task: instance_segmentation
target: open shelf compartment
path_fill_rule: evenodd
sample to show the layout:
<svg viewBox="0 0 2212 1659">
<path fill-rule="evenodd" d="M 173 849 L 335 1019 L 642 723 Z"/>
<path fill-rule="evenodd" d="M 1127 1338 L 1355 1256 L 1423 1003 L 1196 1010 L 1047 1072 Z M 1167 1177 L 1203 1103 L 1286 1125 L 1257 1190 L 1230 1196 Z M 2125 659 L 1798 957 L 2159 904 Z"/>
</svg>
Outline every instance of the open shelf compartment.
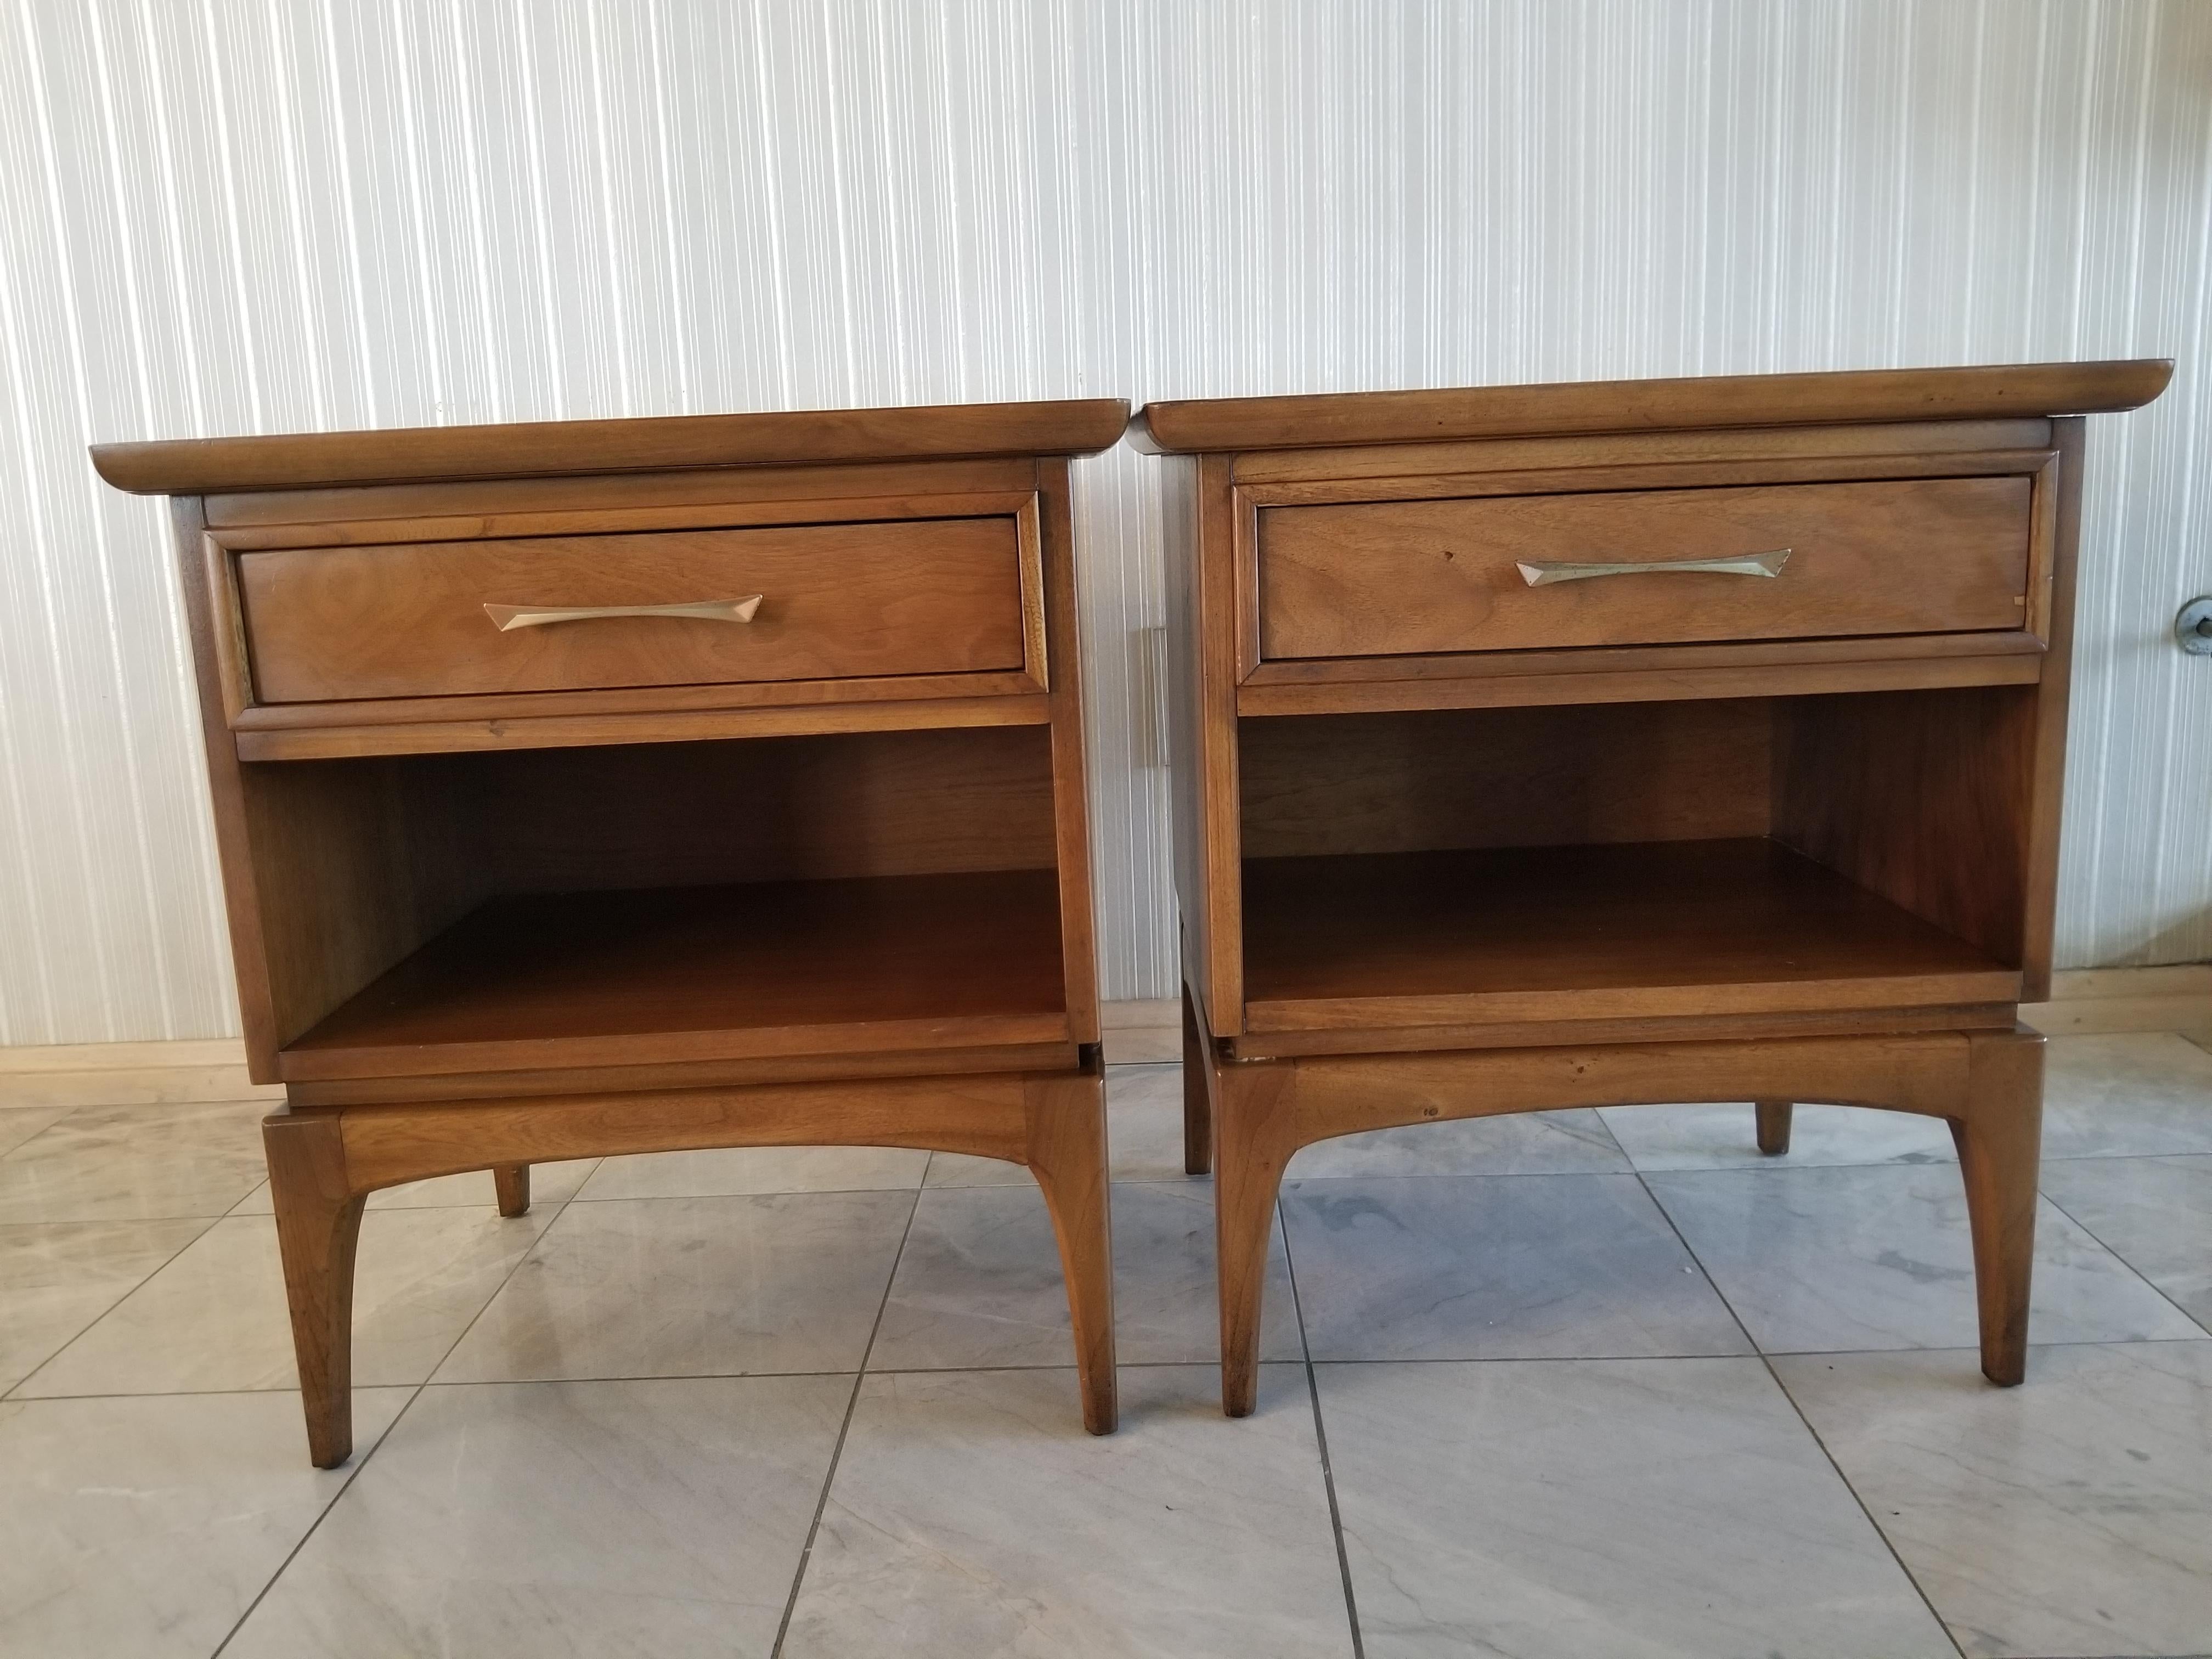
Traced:
<svg viewBox="0 0 2212 1659">
<path fill-rule="evenodd" d="M 246 769 L 283 1079 L 309 1084 L 390 1078 L 1063 1045 L 1073 1054 L 1053 812 L 1049 728 L 1019 726 L 267 763 Z"/>
<path fill-rule="evenodd" d="M 620 1064 L 647 1046 L 657 1060 L 728 1060 L 857 1049 L 894 1050 L 1064 1040 L 1069 1030 L 1061 991 L 1056 879 L 1048 869 L 517 896 L 489 899 L 325 1017 L 286 1050 L 287 1074 L 302 1080 L 453 1069 L 495 1071 L 538 1064 L 550 1046 L 568 1065 Z"/>
<path fill-rule="evenodd" d="M 1254 719 L 1241 723 L 1244 1030 L 1252 1036 L 1390 1027 L 1507 1027 L 1719 1016 L 1823 1017 L 1851 1011 L 1951 1011 L 1959 1024 L 1990 1024 L 2021 996 L 2027 939 L 2026 857 L 2008 792 L 2026 787 L 2025 702 L 2016 687 L 1902 693 Z"/>
</svg>

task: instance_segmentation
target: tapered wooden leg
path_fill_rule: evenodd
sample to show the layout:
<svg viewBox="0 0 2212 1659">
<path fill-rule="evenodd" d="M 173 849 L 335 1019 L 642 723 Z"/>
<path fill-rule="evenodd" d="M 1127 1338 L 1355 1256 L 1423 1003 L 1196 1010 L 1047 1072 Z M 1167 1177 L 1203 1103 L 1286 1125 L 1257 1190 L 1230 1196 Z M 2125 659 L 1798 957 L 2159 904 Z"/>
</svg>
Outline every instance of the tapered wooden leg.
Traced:
<svg viewBox="0 0 2212 1659">
<path fill-rule="evenodd" d="M 518 1217 L 526 1213 L 530 1206 L 530 1167 L 527 1164 L 494 1166 L 493 1171 L 499 1214 L 507 1217 Z"/>
<path fill-rule="evenodd" d="M 1031 1078 L 1026 1086 L 1029 1165 L 1042 1192 L 1056 1232 L 1071 1313 L 1085 1427 L 1095 1436 L 1113 1432 L 1118 1419 L 1108 1161 L 1103 1078 L 1094 1071 L 1065 1077 Z"/>
<path fill-rule="evenodd" d="M 1263 1290 L 1276 1201 L 1282 1174 L 1291 1153 L 1291 1112 L 1292 1066 L 1264 1064 L 1220 1066 L 1216 1078 L 1218 1114 L 1214 1124 L 1217 1236 L 1224 1412 L 1231 1418 L 1249 1415 L 1256 1405 L 1257 1363 Z"/>
<path fill-rule="evenodd" d="M 1186 984 L 1182 992 L 1183 1064 L 1182 1073 L 1186 1173 L 1194 1176 L 1208 1174 L 1212 1167 L 1212 1135 L 1205 1042 L 1191 991 Z"/>
<path fill-rule="evenodd" d="M 350 1191 L 337 1116 L 286 1114 L 264 1120 L 264 1138 L 312 1462 L 322 1468 L 343 1464 L 351 1452 L 350 1377 L 351 1304 L 356 1244 L 365 1194 Z"/>
<path fill-rule="evenodd" d="M 1966 1188 L 1975 1262 L 1983 1374 L 2004 1387 L 2020 1383 L 2025 1376 L 2039 1160 L 2044 1041 L 2039 1034 L 2023 1030 L 1977 1036 L 1971 1039 L 1967 1103 L 1963 1115 L 1950 1121 Z"/>
<path fill-rule="evenodd" d="M 1760 1152 L 1772 1157 L 1786 1154 L 1790 1147 L 1794 1103 L 1779 1100 L 1761 1100 L 1754 1103 L 1757 1144 Z"/>
</svg>

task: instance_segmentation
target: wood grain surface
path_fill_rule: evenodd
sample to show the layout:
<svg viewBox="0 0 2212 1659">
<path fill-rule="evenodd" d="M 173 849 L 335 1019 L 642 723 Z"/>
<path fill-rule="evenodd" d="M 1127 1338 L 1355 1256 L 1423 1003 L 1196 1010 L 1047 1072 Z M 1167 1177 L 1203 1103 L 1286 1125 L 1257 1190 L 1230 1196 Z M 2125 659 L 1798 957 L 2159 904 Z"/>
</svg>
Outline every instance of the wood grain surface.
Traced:
<svg viewBox="0 0 2212 1659">
<path fill-rule="evenodd" d="M 627 472 L 687 467 L 1090 453 L 1112 446 L 1127 425 L 1129 404 L 1115 398 L 1068 401 L 716 415 L 168 441 L 93 446 L 91 457 L 101 478 L 133 493 L 180 495 L 405 481 Z"/>
<path fill-rule="evenodd" d="M 2172 360 L 2144 360 L 1696 378 L 1158 402 L 1141 408 L 1130 428 L 1131 441 L 1149 453 L 1215 453 L 1489 438 L 1814 424 L 1987 419 L 2130 410 L 2158 396 L 2172 375 Z"/>
<path fill-rule="evenodd" d="M 1042 870 L 508 896 L 486 902 L 339 1006 L 280 1056 L 287 1078 L 368 1077 L 561 1064 L 581 1065 L 1052 1040 L 1066 1030 L 1055 875 Z"/>
<path fill-rule="evenodd" d="M 1018 670 L 1025 658 L 1016 520 L 1006 517 L 738 529 L 714 529 L 247 552 L 237 556 L 238 579 L 255 693 L 266 703 Z M 657 605 L 740 598 L 765 595 L 750 623 L 631 617 L 580 620 L 501 632 L 484 611 L 485 605 L 556 607 Z"/>
<path fill-rule="evenodd" d="M 1259 516 L 1260 647 L 1263 658 L 1311 658 L 2021 629 L 2027 623 L 2030 480 L 2021 476 L 1375 502 L 1262 509 Z M 1790 556 L 1775 578 L 1662 570 L 1667 562 L 1782 551 Z M 1532 587 L 1518 566 L 1545 562 L 1616 562 L 1652 569 Z"/>
</svg>

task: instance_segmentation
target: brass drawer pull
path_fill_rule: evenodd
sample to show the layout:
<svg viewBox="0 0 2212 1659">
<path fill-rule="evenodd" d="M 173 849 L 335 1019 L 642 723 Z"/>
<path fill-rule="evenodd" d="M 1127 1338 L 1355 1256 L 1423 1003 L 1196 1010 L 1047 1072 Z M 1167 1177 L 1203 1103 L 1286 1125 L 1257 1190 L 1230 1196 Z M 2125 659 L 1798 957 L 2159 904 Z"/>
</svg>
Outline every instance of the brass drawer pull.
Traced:
<svg viewBox="0 0 2212 1659">
<path fill-rule="evenodd" d="M 1668 561 L 1606 562 L 1517 562 L 1517 568 L 1529 586 L 1601 577 L 1665 572 L 1735 574 L 1769 578 L 1779 576 L 1793 550 L 1787 549 L 1720 558 Z"/>
<path fill-rule="evenodd" d="M 692 602 L 647 606 L 611 606 L 571 608 L 534 607 L 486 604 L 482 607 L 501 631 L 566 622 L 611 617 L 664 617 L 750 623 L 765 596 L 755 594 L 740 599 Z"/>
</svg>

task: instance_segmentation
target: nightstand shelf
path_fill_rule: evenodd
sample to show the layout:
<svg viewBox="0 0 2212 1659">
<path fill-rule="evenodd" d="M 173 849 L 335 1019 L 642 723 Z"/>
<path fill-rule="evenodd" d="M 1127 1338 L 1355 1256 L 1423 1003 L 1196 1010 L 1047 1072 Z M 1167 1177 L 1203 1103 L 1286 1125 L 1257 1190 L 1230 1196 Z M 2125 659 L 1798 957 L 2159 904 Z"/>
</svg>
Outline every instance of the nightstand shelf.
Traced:
<svg viewBox="0 0 2212 1659">
<path fill-rule="evenodd" d="M 286 1078 L 301 1080 L 497 1070 L 524 1063 L 583 1066 L 1060 1042 L 1073 1048 L 1061 983 L 1057 881 L 1049 869 L 512 896 L 483 904 L 340 1006 L 279 1054 Z"/>
<path fill-rule="evenodd" d="M 2004 1003 L 2017 998 L 2021 974 L 1824 866 L 1770 840 L 1720 840 L 1246 860 L 1243 935 L 1247 1035 L 1358 1029 L 1387 1025 L 1456 1026 L 1729 1014 L 1804 1014 L 1835 1010 Z"/>
</svg>

